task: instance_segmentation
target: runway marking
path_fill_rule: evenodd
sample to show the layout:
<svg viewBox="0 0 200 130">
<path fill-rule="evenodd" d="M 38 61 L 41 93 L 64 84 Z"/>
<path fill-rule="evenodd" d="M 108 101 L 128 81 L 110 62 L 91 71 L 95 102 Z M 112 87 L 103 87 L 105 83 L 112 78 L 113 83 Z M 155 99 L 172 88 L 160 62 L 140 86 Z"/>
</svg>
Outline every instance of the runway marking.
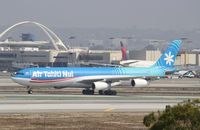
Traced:
<svg viewBox="0 0 200 130">
<path fill-rule="evenodd" d="M 110 112 L 115 109 L 113 108 L 108 108 L 103 111 L 105 112 Z"/>
</svg>

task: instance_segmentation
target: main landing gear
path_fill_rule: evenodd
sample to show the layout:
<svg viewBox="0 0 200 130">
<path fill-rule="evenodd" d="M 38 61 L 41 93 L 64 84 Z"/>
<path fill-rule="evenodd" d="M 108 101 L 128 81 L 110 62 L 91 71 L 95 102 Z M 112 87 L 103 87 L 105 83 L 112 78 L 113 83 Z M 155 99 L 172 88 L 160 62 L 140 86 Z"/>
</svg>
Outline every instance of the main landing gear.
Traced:
<svg viewBox="0 0 200 130">
<path fill-rule="evenodd" d="M 99 90 L 99 95 L 117 95 L 117 92 L 114 90 Z M 82 89 L 82 94 L 85 95 L 94 95 L 94 90 L 90 89 L 84 89 L 83 91 Z"/>
<path fill-rule="evenodd" d="M 99 95 L 117 95 L 117 92 L 114 90 L 99 90 Z"/>
<path fill-rule="evenodd" d="M 94 90 L 88 89 L 84 89 L 83 91 L 82 89 L 82 94 L 85 95 L 94 95 Z"/>
</svg>

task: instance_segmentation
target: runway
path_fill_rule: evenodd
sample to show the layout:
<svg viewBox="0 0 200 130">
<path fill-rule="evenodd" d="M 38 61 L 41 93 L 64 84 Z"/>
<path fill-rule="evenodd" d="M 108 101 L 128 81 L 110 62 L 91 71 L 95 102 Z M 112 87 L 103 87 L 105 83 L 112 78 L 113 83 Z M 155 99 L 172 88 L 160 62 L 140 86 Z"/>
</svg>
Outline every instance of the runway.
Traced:
<svg viewBox="0 0 200 130">
<path fill-rule="evenodd" d="M 16 113 L 39 112 L 112 112 L 147 112 L 161 110 L 165 109 L 166 105 L 174 105 L 180 102 L 190 99 L 200 98 L 200 97 L 196 96 L 146 96 L 142 95 L 130 96 L 95 96 L 73 95 L 18 95 L 14 94 L 14 95 L 1 94 L 0 97 L 0 113 Z"/>
<path fill-rule="evenodd" d="M 200 79 L 179 79 L 173 80 L 167 79 L 159 80 L 152 82 L 148 87 L 142 88 L 122 87 L 112 88 L 118 91 L 118 96 L 110 96 L 94 95 L 88 96 L 84 95 L 80 95 L 82 89 L 61 89 L 57 90 L 52 88 L 43 88 L 33 89 L 34 93 L 32 95 L 28 95 L 25 88 L 13 82 L 8 78 L 4 77 L 0 79 L 0 113 L 23 113 L 46 112 L 149 112 L 154 111 L 161 110 L 165 109 L 166 105 L 174 105 L 181 102 L 185 101 L 189 99 L 193 99 L 200 98 Z"/>
</svg>

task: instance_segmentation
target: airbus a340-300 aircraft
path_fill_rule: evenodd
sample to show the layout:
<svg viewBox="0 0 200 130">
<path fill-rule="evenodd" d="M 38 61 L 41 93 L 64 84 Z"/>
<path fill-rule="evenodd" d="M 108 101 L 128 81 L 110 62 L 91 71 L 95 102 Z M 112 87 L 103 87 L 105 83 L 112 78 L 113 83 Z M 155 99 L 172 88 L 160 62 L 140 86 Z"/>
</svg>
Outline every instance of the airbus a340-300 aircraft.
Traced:
<svg viewBox="0 0 200 130">
<path fill-rule="evenodd" d="M 139 87 L 143 86 L 143 87 L 148 85 L 147 79 L 159 77 L 164 77 L 167 70 L 173 71 L 174 67 L 173 66 L 178 52 L 180 48 L 181 40 L 173 40 L 166 50 L 154 65 L 150 67 L 141 68 L 121 67 L 102 67 L 98 68 L 92 67 L 53 67 L 47 68 L 43 67 L 35 68 L 29 68 L 23 69 L 13 74 L 11 78 L 16 82 L 22 85 L 27 86 L 28 92 L 30 95 L 32 92 L 32 88 L 37 87 L 47 87 L 62 88 L 71 87 L 84 88 L 82 94 L 93 95 L 95 91 L 98 91 L 100 95 L 116 95 L 116 91 L 110 89 L 113 86 L 120 85 L 120 81 L 125 80 L 129 80 L 131 85 L 134 87 Z"/>
</svg>

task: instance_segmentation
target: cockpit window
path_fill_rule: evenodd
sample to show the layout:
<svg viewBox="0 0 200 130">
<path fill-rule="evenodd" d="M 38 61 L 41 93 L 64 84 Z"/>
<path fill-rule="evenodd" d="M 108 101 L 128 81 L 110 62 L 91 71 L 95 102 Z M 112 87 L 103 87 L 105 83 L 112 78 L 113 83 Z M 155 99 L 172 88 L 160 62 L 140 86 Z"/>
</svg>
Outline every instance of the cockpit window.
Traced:
<svg viewBox="0 0 200 130">
<path fill-rule="evenodd" d="M 22 75 L 24 75 L 24 73 L 20 72 L 15 72 L 11 74 L 11 76 Z"/>
<path fill-rule="evenodd" d="M 24 75 L 24 73 L 20 72 L 16 72 L 16 75 Z"/>
</svg>

